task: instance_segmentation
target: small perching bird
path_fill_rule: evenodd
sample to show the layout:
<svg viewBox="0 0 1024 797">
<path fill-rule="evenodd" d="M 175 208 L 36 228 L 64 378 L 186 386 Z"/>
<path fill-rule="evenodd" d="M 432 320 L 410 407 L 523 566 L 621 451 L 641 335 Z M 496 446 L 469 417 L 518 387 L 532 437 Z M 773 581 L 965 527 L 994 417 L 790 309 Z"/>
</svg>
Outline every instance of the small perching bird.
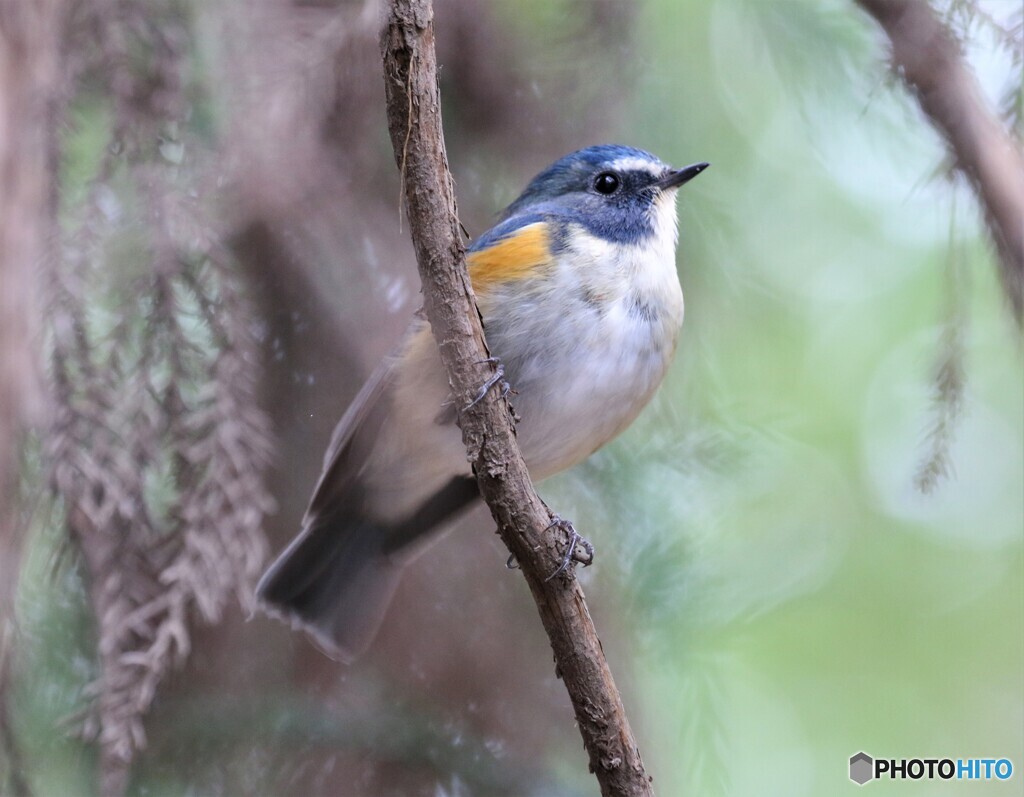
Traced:
<svg viewBox="0 0 1024 797">
<path fill-rule="evenodd" d="M 468 250 L 467 263 L 491 354 L 514 393 L 518 442 L 534 482 L 576 465 L 624 430 L 652 398 L 672 359 L 683 317 L 683 297 L 676 269 L 677 222 L 675 200 L 678 188 L 705 170 L 707 162 L 673 170 L 648 152 L 625 146 L 603 144 L 567 155 L 539 174 L 503 213 L 498 224 L 479 237 Z M 328 654 L 349 661 L 370 644 L 403 570 L 435 532 L 480 498 L 457 425 L 447 377 L 427 322 L 415 320 L 397 354 L 381 363 L 338 423 L 300 533 L 262 577 L 257 595 L 266 610 L 307 631 Z"/>
</svg>

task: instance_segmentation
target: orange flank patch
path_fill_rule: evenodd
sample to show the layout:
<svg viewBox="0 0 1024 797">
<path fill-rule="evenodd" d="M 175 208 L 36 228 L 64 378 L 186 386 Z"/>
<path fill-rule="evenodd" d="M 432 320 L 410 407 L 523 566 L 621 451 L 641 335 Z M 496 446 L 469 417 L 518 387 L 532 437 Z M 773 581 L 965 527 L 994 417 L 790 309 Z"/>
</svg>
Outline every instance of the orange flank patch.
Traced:
<svg viewBox="0 0 1024 797">
<path fill-rule="evenodd" d="M 550 243 L 547 225 L 543 222 L 537 222 L 521 228 L 489 248 L 468 253 L 467 259 L 469 274 L 475 292 L 486 293 L 494 284 L 525 279 L 534 275 L 551 264 Z"/>
</svg>

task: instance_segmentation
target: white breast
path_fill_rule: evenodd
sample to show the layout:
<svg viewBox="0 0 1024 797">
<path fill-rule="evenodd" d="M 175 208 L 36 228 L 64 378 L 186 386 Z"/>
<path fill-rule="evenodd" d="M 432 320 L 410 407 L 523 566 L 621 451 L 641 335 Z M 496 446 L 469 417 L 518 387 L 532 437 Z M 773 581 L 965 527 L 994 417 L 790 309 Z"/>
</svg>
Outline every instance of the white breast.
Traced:
<svg viewBox="0 0 1024 797">
<path fill-rule="evenodd" d="M 560 257 L 554 278 L 531 285 L 524 296 L 523 285 L 505 286 L 492 296 L 485 318 L 487 337 L 493 352 L 504 362 L 512 387 L 518 392 L 510 398 L 520 417 L 517 436 L 534 479 L 540 479 L 576 464 L 624 430 L 648 402 L 662 380 L 674 351 L 683 315 L 683 297 L 675 267 L 675 202 L 665 201 L 657 216 L 667 218 L 669 226 L 640 246 L 605 242 L 577 229 L 570 233 L 567 249 Z"/>
</svg>

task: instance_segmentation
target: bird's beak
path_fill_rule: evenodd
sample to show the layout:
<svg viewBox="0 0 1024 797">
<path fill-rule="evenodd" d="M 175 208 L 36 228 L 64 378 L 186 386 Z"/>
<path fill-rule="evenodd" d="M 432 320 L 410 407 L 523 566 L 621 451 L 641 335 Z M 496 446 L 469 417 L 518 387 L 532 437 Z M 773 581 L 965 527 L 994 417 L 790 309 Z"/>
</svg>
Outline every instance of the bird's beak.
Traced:
<svg viewBox="0 0 1024 797">
<path fill-rule="evenodd" d="M 678 170 L 670 171 L 653 185 L 661 190 L 679 187 L 693 179 L 711 165 L 706 162 L 700 162 L 688 166 Z"/>
</svg>

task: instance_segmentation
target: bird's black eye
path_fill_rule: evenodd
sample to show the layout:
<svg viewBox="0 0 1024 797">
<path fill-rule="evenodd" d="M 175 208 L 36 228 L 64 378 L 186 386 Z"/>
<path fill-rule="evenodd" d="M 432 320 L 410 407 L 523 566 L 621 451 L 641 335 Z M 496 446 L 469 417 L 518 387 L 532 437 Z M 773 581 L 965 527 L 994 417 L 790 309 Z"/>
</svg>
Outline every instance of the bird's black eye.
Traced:
<svg viewBox="0 0 1024 797">
<path fill-rule="evenodd" d="M 603 172 L 598 174 L 594 181 L 594 187 L 597 192 L 604 195 L 610 195 L 616 192 L 620 185 L 620 179 L 614 172 Z"/>
</svg>

